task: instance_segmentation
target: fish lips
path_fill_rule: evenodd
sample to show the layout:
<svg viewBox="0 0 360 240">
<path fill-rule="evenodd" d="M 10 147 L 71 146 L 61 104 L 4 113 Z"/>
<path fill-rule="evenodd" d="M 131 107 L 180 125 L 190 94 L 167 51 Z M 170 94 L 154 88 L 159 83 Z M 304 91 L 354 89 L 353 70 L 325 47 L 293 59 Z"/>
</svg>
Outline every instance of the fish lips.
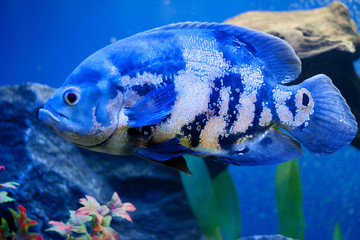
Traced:
<svg viewBox="0 0 360 240">
<path fill-rule="evenodd" d="M 53 129 L 56 129 L 61 123 L 62 118 L 66 118 L 67 117 L 63 116 L 55 111 L 50 107 L 46 105 L 42 108 L 39 110 L 39 118 L 44 124 Z"/>
<path fill-rule="evenodd" d="M 47 109 L 42 108 L 42 109 L 39 110 L 39 119 L 47 125 L 54 125 L 60 123 L 60 119 L 57 117 Z"/>
</svg>

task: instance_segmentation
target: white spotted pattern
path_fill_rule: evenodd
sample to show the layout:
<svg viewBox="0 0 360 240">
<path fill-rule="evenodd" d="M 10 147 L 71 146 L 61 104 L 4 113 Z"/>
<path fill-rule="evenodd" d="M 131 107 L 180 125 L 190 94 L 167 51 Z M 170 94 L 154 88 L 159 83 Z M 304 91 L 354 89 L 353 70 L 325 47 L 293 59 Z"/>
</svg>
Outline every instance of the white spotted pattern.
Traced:
<svg viewBox="0 0 360 240">
<path fill-rule="evenodd" d="M 259 68 L 255 68 L 251 65 L 243 64 L 239 68 L 233 67 L 232 72 L 240 74 L 243 80 L 242 82 L 244 91 L 242 92 L 239 100 L 239 104 L 236 105 L 236 109 L 238 110 L 237 119 L 234 124 L 230 129 L 230 133 L 245 133 L 248 128 L 252 126 L 255 116 L 255 102 L 257 101 L 256 96 L 259 89 L 260 89 L 264 82 L 262 70 Z"/>
<path fill-rule="evenodd" d="M 223 53 L 216 50 L 217 46 L 216 40 L 201 33 L 195 31 L 187 35 L 179 35 L 180 41 L 184 43 L 183 56 L 186 66 L 185 70 L 180 71 L 175 78 L 175 90 L 177 93 L 177 98 L 174 105 L 171 116 L 165 123 L 162 123 L 154 129 L 155 142 L 161 142 L 167 139 L 174 137 L 176 133 L 180 133 L 183 126 L 193 122 L 198 114 L 209 114 L 208 109 L 213 83 L 216 78 L 224 77 L 224 74 L 228 72 L 230 67 L 230 63 L 226 62 L 223 57 Z M 207 134 L 203 134 L 201 139 L 204 144 L 209 143 L 210 139 L 214 139 L 215 134 L 218 134 L 212 126 L 216 125 L 221 126 L 220 130 L 226 127 L 221 127 L 226 123 L 219 123 L 224 120 L 214 119 L 205 126 Z M 204 135 L 208 136 L 208 139 L 205 139 Z M 226 93 L 222 92 L 224 98 Z M 225 113 L 225 104 L 223 111 Z"/>
<path fill-rule="evenodd" d="M 263 107 L 263 111 L 261 113 L 259 123 L 260 126 L 265 127 L 263 126 L 268 126 L 271 122 L 273 116 L 272 115 L 271 110 L 267 107 L 266 106 L 263 101 L 262 105 Z"/>
<path fill-rule="evenodd" d="M 163 77 L 161 74 L 159 75 L 146 72 L 145 72 L 142 74 L 136 73 L 138 74 L 134 77 L 131 77 L 127 75 L 123 76 L 120 77 L 121 85 L 125 88 L 129 88 L 135 86 L 143 86 L 147 84 L 150 85 L 160 86 L 163 82 Z"/>
<path fill-rule="evenodd" d="M 299 125 L 305 124 L 305 128 L 307 126 L 310 119 L 310 115 L 314 112 L 314 102 L 312 97 L 310 93 L 306 88 L 302 88 L 297 91 L 295 95 L 295 103 L 288 103 L 289 104 L 295 104 L 296 112 L 294 116 L 287 105 L 287 101 L 291 98 L 292 92 L 290 91 L 286 91 L 282 90 L 277 87 L 277 88 L 273 90 L 273 94 L 276 111 L 279 117 L 281 123 L 289 126 L 296 127 L 301 126 Z M 303 98 L 305 94 L 308 99 L 308 103 L 305 105 L 303 105 Z"/>
<path fill-rule="evenodd" d="M 278 88 L 280 87 L 275 87 L 277 88 L 273 89 L 273 97 L 275 101 L 275 106 L 276 112 L 279 118 L 281 123 L 288 125 L 292 125 L 293 121 L 293 115 L 290 110 L 286 104 L 286 103 L 291 97 L 292 92 L 290 91 L 285 91 Z"/>
<path fill-rule="evenodd" d="M 297 91 L 295 98 L 296 113 L 293 124 L 294 127 L 299 126 L 303 124 L 305 124 L 305 128 L 308 124 L 309 119 L 310 121 L 310 115 L 313 114 L 314 110 L 314 102 L 312 97 L 310 93 L 307 89 L 303 88 L 302 88 Z M 307 105 L 303 105 L 303 98 L 305 94 L 308 98 L 308 103 Z"/>
</svg>

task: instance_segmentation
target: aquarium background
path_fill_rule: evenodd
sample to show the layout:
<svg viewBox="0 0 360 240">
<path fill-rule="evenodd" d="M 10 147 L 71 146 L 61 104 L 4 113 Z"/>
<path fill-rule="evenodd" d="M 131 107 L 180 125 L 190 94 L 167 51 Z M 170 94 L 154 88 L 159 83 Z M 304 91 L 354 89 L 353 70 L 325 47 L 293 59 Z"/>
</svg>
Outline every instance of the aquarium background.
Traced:
<svg viewBox="0 0 360 240">
<path fill-rule="evenodd" d="M 325 6 L 333 2 L 329 0 L 291 1 L 269 0 L 236 1 L 232 0 L 115 0 L 111 1 L 85 0 L 0 0 L 0 85 L 10 85 L 28 82 L 37 82 L 59 88 L 65 79 L 78 64 L 95 51 L 117 40 L 148 29 L 175 22 L 188 21 L 199 21 L 222 22 L 226 19 L 243 12 L 254 10 L 285 10 L 308 9 Z M 335 154 L 323 157 L 319 157 L 307 152 L 299 159 L 303 198 L 303 207 L 305 222 L 305 239 L 331 239 L 335 224 L 339 222 L 345 239 L 360 239 L 360 173 L 360 152 L 355 148 L 348 146 Z M 264 234 L 276 234 L 278 230 L 278 220 L 275 196 L 275 177 L 276 165 L 258 167 L 230 167 L 239 198 L 242 218 L 242 236 Z M 360 23 L 360 1 L 342 1 L 348 8 L 359 29 Z"/>
</svg>

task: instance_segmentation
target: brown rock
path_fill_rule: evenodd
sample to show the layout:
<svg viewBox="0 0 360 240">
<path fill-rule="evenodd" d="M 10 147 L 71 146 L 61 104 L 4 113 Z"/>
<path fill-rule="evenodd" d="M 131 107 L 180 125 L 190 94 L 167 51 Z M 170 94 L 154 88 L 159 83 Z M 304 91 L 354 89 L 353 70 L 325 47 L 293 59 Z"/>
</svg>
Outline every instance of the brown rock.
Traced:
<svg viewBox="0 0 360 240">
<path fill-rule="evenodd" d="M 225 21 L 227 23 L 245 26 L 272 34 L 285 40 L 292 45 L 298 56 L 302 59 L 313 57 L 317 55 L 331 51 L 338 51 L 342 53 L 348 53 L 354 57 L 354 59 L 359 57 L 360 37 L 357 32 L 355 23 L 349 16 L 348 10 L 341 2 L 334 2 L 327 7 L 312 10 L 302 11 L 272 12 L 258 11 L 244 13 L 236 16 Z"/>
<path fill-rule="evenodd" d="M 316 74 L 323 73 L 329 76 L 340 91 L 346 100 L 356 118 L 358 123 L 360 119 L 360 78 L 356 73 L 353 66 L 353 61 L 360 57 L 360 36 L 357 32 L 355 23 L 349 16 L 349 12 L 345 5 L 339 2 L 334 2 L 328 6 L 312 10 L 300 11 L 276 12 L 257 11 L 244 13 L 236 16 L 225 21 L 227 23 L 244 26 L 266 32 L 281 38 L 288 42 L 293 48 L 302 61 L 302 72 L 296 83 L 300 82 Z M 360 132 L 359 130 L 352 144 L 360 149 Z"/>
</svg>

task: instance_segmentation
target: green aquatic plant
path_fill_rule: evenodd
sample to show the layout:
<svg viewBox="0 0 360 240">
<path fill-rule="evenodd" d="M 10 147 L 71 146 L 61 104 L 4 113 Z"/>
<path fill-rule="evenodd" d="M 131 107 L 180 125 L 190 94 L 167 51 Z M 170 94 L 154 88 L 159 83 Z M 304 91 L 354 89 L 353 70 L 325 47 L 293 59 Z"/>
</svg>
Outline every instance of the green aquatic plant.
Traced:
<svg viewBox="0 0 360 240">
<path fill-rule="evenodd" d="M 37 223 L 36 221 L 31 219 L 26 216 L 26 209 L 22 205 L 18 205 L 18 212 L 10 208 L 9 209 L 14 220 L 16 228 L 16 232 L 10 230 L 8 223 L 4 218 L 1 218 L 0 233 L 0 239 L 19 240 L 43 240 L 43 238 L 40 234 L 34 233 L 29 232 L 29 228 L 36 225 Z M 14 199 L 8 196 L 7 191 L 0 191 L 0 203 L 12 202 Z M 15 189 L 19 184 L 15 182 L 8 182 L 4 183 L 0 183 L 0 188 L 4 188 L 3 187 Z M 5 170 L 5 166 L 0 166 L 0 170 Z"/>
<path fill-rule="evenodd" d="M 0 204 L 3 203 L 14 201 L 14 199 L 8 196 L 8 192 L 6 191 L 0 191 Z M 19 184 L 15 182 L 7 182 L 5 183 L 0 183 L 0 189 L 4 187 L 7 188 L 17 189 L 16 188 L 16 186 L 20 185 Z M 0 170 L 5 170 L 5 168 L 4 166 L 0 166 Z"/>
<path fill-rule="evenodd" d="M 15 222 L 16 228 L 17 226 L 17 231 L 15 232 L 9 233 L 8 238 L 15 240 L 43 240 L 43 238 L 40 234 L 36 233 L 33 233 L 29 232 L 29 228 L 36 225 L 37 223 L 36 221 L 31 219 L 26 216 L 26 210 L 22 205 L 18 205 L 18 213 L 14 210 L 13 209 L 9 209 L 12 215 Z"/>
<path fill-rule="evenodd" d="M 331 239 L 336 240 L 343 240 L 343 238 L 341 229 L 340 224 L 341 223 L 337 222 L 334 229 L 333 234 L 333 238 Z"/>
<path fill-rule="evenodd" d="M 234 184 L 230 174 L 227 169 L 219 173 L 213 180 L 213 184 L 216 200 L 217 198 L 218 213 L 220 224 L 224 238 L 228 240 L 237 239 L 241 237 L 241 220 L 239 202 Z"/>
<path fill-rule="evenodd" d="M 276 199 L 279 218 L 279 233 L 285 236 L 298 239 L 304 239 L 304 218 L 302 208 L 302 196 L 300 176 L 299 165 L 298 160 L 296 159 L 291 161 L 285 162 L 278 165 L 276 173 L 275 185 L 276 189 Z"/>
<path fill-rule="evenodd" d="M 189 168 L 194 172 L 194 175 L 188 175 L 181 173 L 181 179 L 188 199 L 193 212 L 203 232 L 209 240 L 220 240 L 224 239 L 229 240 L 239 239 L 241 235 L 241 221 L 239 204 L 234 185 L 230 175 L 227 169 L 223 171 L 212 180 L 204 159 L 194 156 L 184 156 L 188 163 Z"/>
<path fill-rule="evenodd" d="M 70 218 L 68 222 L 49 221 L 49 224 L 53 226 L 46 231 L 54 231 L 66 237 L 65 240 L 75 239 L 80 240 L 119 240 L 116 232 L 110 225 L 113 217 L 120 217 L 132 222 L 132 220 L 128 212 L 136 211 L 134 205 L 130 203 L 122 203 L 117 193 L 115 192 L 112 197 L 111 201 L 104 205 L 100 205 L 96 199 L 90 196 L 80 199 L 80 203 L 84 206 L 75 211 L 70 211 Z"/>
</svg>

